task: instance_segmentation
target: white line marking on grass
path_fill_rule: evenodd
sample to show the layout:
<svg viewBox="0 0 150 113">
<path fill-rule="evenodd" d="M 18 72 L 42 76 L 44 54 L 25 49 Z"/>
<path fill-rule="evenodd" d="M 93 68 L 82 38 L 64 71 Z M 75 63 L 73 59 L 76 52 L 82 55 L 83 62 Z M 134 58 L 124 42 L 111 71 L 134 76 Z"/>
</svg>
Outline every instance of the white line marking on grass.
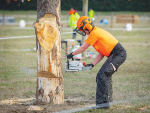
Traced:
<svg viewBox="0 0 150 113">
<path fill-rule="evenodd" d="M 126 30 L 126 28 L 105 28 L 107 29 L 103 28 L 106 30 Z M 132 28 L 132 30 L 150 30 L 150 28 Z M 12 29 L 35 29 L 31 27 L 29 27 L 23 28 L 19 27 L 15 27 Z M 62 26 L 62 30 L 73 30 L 70 28 L 63 28 Z"/>
<path fill-rule="evenodd" d="M 99 104 L 98 106 L 94 105 L 87 106 L 79 108 L 67 110 L 56 112 L 52 112 L 55 113 L 72 113 L 82 111 L 93 109 L 104 107 L 108 106 L 106 105 L 108 104 Z M 119 104 L 126 103 L 134 101 L 144 100 L 145 99 L 149 99 L 150 97 L 150 96 L 144 96 L 146 97 L 138 98 L 130 99 L 126 100 L 122 100 L 114 102 L 110 102 L 110 105 L 115 105 Z"/>
<path fill-rule="evenodd" d="M 72 28 L 63 28 L 62 26 L 62 30 L 72 30 Z"/>
<path fill-rule="evenodd" d="M 150 28 L 133 28 L 133 30 L 150 30 Z"/>
<path fill-rule="evenodd" d="M 24 36 L 12 37 L 0 38 L 0 40 L 5 39 L 11 39 L 22 38 L 26 38 L 35 37 L 35 35 L 30 35 L 32 36 Z"/>
<path fill-rule="evenodd" d="M 31 27 L 23 27 L 25 28 L 17 27 L 12 28 L 15 29 L 21 29 L 19 30 L 26 29 L 30 29 L 28 30 L 33 29 L 35 28 Z M 62 30 L 72 30 L 72 28 L 62 28 Z"/>
<path fill-rule="evenodd" d="M 12 29 L 35 29 L 31 27 L 20 28 L 22 27 L 15 27 Z"/>
<path fill-rule="evenodd" d="M 0 38 L 0 40 L 5 39 L 11 39 L 20 38 L 24 38 L 35 37 L 35 35 L 30 35 L 32 36 L 26 36 L 12 37 Z M 121 29 L 123 28 L 109 28 L 104 30 L 127 30 L 125 28 Z M 133 28 L 132 30 L 150 30 L 150 28 Z M 67 34 L 76 33 L 74 32 L 64 32 L 62 33 L 60 34 Z M 22 27 L 21 29 L 23 29 Z M 131 32 L 133 31 L 129 31 Z"/>
<path fill-rule="evenodd" d="M 126 28 L 107 28 L 104 30 L 126 30 Z M 150 30 L 150 28 L 132 28 L 132 30 Z"/>
<path fill-rule="evenodd" d="M 77 32 L 64 32 L 60 34 L 66 34 L 75 33 Z"/>
<path fill-rule="evenodd" d="M 35 35 L 30 35 L 32 36 L 22 36 L 16 37 L 12 37 L 0 38 L 0 40 L 5 39 L 9 39 L 22 38 L 26 38 L 35 37 Z M 65 33 L 60 33 L 63 34 L 69 34 L 74 32 L 63 32 Z"/>
</svg>

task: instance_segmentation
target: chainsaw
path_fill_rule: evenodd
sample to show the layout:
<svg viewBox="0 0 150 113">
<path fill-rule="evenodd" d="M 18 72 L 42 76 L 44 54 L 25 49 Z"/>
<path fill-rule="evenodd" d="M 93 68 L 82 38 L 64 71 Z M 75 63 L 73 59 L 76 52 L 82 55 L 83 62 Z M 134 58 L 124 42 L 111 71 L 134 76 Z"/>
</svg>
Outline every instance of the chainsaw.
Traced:
<svg viewBox="0 0 150 113">
<path fill-rule="evenodd" d="M 75 62 L 73 58 L 71 62 L 67 57 L 67 62 L 65 64 L 65 71 L 68 72 L 72 72 L 85 71 L 89 71 L 93 68 L 90 66 L 85 66 L 85 62 L 76 61 Z"/>
</svg>

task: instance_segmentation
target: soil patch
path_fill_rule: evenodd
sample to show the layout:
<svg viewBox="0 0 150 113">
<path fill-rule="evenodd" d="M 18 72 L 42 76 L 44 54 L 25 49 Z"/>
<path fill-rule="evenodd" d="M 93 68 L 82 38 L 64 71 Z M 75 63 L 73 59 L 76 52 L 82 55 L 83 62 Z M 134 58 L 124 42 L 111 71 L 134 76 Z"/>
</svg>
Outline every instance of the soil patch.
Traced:
<svg viewBox="0 0 150 113">
<path fill-rule="evenodd" d="M 16 99 L 2 100 L 0 104 L 0 112 L 3 113 L 48 113 L 61 111 L 66 110 L 77 108 L 93 104 L 95 103 L 95 98 L 93 97 L 89 98 L 81 96 L 65 96 L 65 100 L 64 104 L 57 105 L 51 104 L 47 104 L 40 101 L 36 101 L 36 99 L 35 98 L 21 99 Z"/>
</svg>

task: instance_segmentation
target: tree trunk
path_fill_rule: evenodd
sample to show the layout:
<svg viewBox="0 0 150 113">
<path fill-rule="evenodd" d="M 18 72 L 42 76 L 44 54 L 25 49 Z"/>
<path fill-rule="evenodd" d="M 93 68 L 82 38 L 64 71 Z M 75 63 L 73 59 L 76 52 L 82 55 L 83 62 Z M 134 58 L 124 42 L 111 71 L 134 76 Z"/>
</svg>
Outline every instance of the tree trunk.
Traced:
<svg viewBox="0 0 150 113">
<path fill-rule="evenodd" d="M 60 4 L 61 0 L 37 0 L 37 21 L 32 25 L 35 27 L 36 31 L 36 38 L 37 58 L 37 81 L 36 98 L 37 100 L 41 100 L 43 102 L 49 103 L 60 104 L 64 103 L 64 99 L 63 80 L 62 70 L 61 57 L 61 35 L 60 16 Z"/>
<path fill-rule="evenodd" d="M 88 16 L 88 0 L 83 0 L 83 16 Z"/>
<path fill-rule="evenodd" d="M 83 16 L 88 16 L 88 0 L 83 0 Z M 82 43 L 84 43 L 86 38 L 86 36 L 82 36 Z M 83 56 L 85 59 L 86 55 L 86 51 L 85 50 L 82 54 L 82 58 Z"/>
</svg>

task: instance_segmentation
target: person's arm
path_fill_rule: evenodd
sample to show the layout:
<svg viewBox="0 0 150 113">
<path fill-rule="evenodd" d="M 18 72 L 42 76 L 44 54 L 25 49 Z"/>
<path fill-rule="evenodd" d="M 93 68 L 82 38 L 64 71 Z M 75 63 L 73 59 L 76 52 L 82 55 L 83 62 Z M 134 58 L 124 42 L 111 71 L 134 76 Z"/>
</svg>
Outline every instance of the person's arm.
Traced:
<svg viewBox="0 0 150 113">
<path fill-rule="evenodd" d="M 94 66 L 103 59 L 104 56 L 103 55 L 99 53 L 98 55 L 92 63 Z"/>
<path fill-rule="evenodd" d="M 81 53 L 85 51 L 90 45 L 85 42 L 85 43 L 72 53 L 72 55 L 76 55 Z"/>
</svg>

